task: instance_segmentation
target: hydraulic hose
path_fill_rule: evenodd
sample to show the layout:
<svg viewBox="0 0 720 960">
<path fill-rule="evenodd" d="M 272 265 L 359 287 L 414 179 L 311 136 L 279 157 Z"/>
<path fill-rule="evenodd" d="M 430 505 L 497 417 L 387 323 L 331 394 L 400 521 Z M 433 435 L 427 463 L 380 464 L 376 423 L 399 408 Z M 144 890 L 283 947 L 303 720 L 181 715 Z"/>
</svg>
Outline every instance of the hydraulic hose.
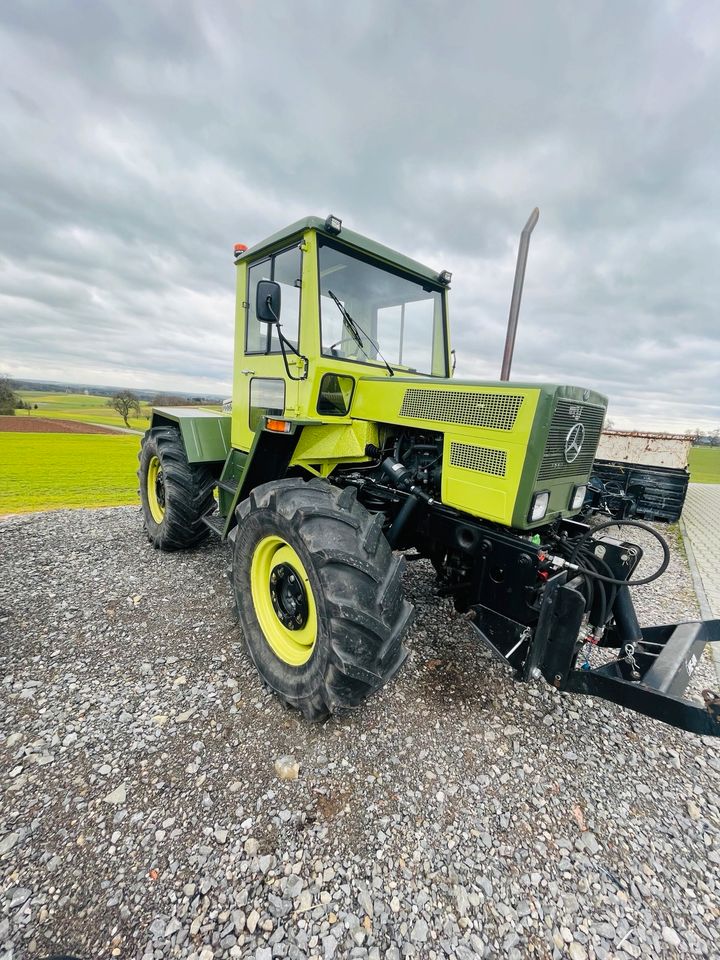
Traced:
<svg viewBox="0 0 720 960">
<path fill-rule="evenodd" d="M 611 583 L 607 585 L 606 598 L 606 607 L 604 613 L 605 619 L 601 622 L 600 626 L 604 626 L 612 613 L 618 592 L 622 588 L 615 584 Z M 609 565 L 603 558 L 584 550 L 583 552 L 593 557 L 593 563 L 601 569 L 605 571 L 605 575 L 611 578 L 613 577 L 613 572 Z M 602 581 L 597 580 L 598 586 L 605 586 Z"/>
<path fill-rule="evenodd" d="M 607 591 L 604 583 L 591 577 L 584 577 L 584 583 L 591 589 L 593 598 L 597 594 L 600 612 L 597 618 L 596 627 L 600 627 L 604 626 L 608 614 L 607 597 Z M 591 567 L 595 567 L 597 558 L 586 550 L 581 550 L 581 556 L 585 564 Z M 591 601 L 590 607 L 592 607 Z"/>
<path fill-rule="evenodd" d="M 417 506 L 419 502 L 418 498 L 411 494 L 406 498 L 405 502 L 397 515 L 390 528 L 386 534 L 386 538 L 390 544 L 390 546 L 394 548 L 404 527 Z"/>
<path fill-rule="evenodd" d="M 620 588 L 614 583 L 607 584 L 607 591 L 603 580 L 596 579 L 596 584 L 599 589 L 604 605 L 601 609 L 602 615 L 598 617 L 598 621 L 595 625 L 599 627 L 604 626 L 614 607 L 616 597 Z M 613 579 L 612 570 L 606 561 L 592 552 L 586 546 L 581 548 L 580 553 L 581 560 L 587 565 L 596 567 L 602 572 L 604 568 L 606 578 Z M 590 578 L 586 578 L 586 582 L 590 582 Z"/>
<path fill-rule="evenodd" d="M 668 544 L 663 537 L 648 524 L 635 520 L 609 520 L 601 523 L 580 536 L 573 544 L 573 549 L 568 561 L 579 572 L 592 577 L 602 582 L 619 586 L 638 586 L 647 584 L 659 578 L 666 570 L 670 561 L 670 552 Z M 591 539 L 593 535 L 603 528 L 629 526 L 642 529 L 649 533 L 660 543 L 663 553 L 663 559 L 657 570 L 649 576 L 635 580 L 623 580 L 601 574 L 594 570 L 587 567 L 582 567 L 574 563 L 584 543 Z"/>
</svg>

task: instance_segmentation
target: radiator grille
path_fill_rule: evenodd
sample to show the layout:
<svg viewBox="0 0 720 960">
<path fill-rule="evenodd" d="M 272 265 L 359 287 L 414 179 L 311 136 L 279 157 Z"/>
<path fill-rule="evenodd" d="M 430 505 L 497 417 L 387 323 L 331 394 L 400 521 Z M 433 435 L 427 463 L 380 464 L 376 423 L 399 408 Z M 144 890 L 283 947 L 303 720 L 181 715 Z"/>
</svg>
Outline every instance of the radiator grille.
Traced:
<svg viewBox="0 0 720 960">
<path fill-rule="evenodd" d="M 560 399 L 553 415 L 549 432 L 537 477 L 538 481 L 572 476 L 589 473 L 592 466 L 599 441 L 605 412 L 604 407 L 579 403 L 569 399 Z M 569 433 L 578 423 L 582 424 L 584 434 L 580 451 L 572 462 L 568 463 L 565 456 L 566 442 Z"/>
<path fill-rule="evenodd" d="M 450 461 L 451 465 L 499 477 L 504 477 L 506 473 L 507 459 L 506 451 L 456 442 L 451 442 Z"/>
<path fill-rule="evenodd" d="M 400 411 L 401 416 L 508 431 L 512 430 L 524 398 L 520 395 L 506 394 L 484 394 L 476 392 L 454 392 L 416 388 L 409 388 L 405 393 Z"/>
</svg>

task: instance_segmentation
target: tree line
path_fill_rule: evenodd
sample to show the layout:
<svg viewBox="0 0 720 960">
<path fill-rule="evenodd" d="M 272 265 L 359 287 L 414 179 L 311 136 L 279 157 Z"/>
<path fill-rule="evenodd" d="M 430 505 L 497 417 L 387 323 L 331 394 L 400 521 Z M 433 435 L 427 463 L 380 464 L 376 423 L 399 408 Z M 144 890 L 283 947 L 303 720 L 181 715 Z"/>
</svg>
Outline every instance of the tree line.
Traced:
<svg viewBox="0 0 720 960">
<path fill-rule="evenodd" d="M 24 401 L 15 391 L 10 380 L 6 375 L 0 378 L 0 415 L 6 416 L 15 414 L 16 409 L 32 409 L 33 405 Z"/>
</svg>

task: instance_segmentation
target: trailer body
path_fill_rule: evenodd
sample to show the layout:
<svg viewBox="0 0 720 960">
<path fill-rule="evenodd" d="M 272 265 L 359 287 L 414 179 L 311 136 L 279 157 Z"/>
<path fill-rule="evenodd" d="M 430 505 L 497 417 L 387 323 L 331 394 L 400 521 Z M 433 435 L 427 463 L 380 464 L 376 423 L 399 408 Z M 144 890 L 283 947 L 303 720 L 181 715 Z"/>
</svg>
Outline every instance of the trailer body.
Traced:
<svg viewBox="0 0 720 960">
<path fill-rule="evenodd" d="M 636 517 L 652 521 L 675 522 L 680 519 L 690 479 L 688 464 L 689 451 L 694 440 L 693 436 L 608 430 L 602 433 L 588 488 L 584 513 L 595 512 L 606 513 L 619 518 Z"/>
</svg>

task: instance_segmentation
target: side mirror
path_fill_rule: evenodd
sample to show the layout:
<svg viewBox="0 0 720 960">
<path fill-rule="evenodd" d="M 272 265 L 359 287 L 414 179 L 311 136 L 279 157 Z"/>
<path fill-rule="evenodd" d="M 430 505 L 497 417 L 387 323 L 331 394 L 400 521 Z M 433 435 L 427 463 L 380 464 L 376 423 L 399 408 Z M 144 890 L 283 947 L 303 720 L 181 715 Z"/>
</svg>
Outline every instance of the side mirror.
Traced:
<svg viewBox="0 0 720 960">
<path fill-rule="evenodd" d="M 256 316 L 259 321 L 271 324 L 275 324 L 279 322 L 281 303 L 281 290 L 280 286 L 277 282 L 269 280 L 260 280 L 257 285 L 256 296 Z"/>
</svg>

